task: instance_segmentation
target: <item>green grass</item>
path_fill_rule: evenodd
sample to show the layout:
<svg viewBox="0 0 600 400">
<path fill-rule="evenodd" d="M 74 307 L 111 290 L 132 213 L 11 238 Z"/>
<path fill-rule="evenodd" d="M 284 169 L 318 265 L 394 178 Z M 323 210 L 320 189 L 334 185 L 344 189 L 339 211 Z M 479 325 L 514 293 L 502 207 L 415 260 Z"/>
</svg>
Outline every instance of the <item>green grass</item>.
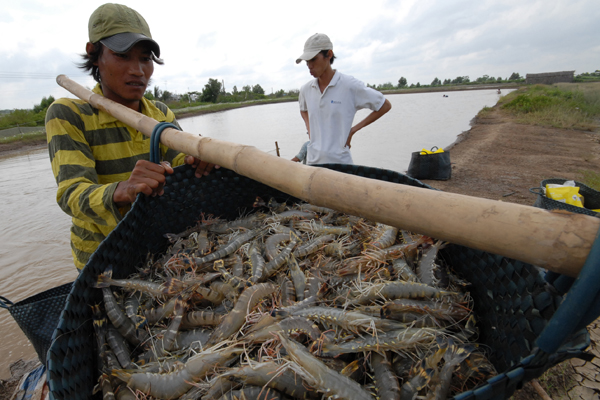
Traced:
<svg viewBox="0 0 600 400">
<path fill-rule="evenodd" d="M 516 116 L 518 122 L 526 124 L 593 131 L 597 129 L 600 116 L 600 82 L 594 83 L 557 84 L 552 86 L 546 85 L 536 85 L 519 89 L 502 98 L 499 102 L 501 108 Z"/>
<path fill-rule="evenodd" d="M 493 107 L 489 107 L 485 106 L 478 112 L 477 117 L 481 118 L 485 118 L 493 111 Z"/>
<path fill-rule="evenodd" d="M 6 144 L 16 142 L 27 142 L 36 141 L 42 139 L 46 139 L 46 132 L 34 132 L 32 133 L 26 133 L 22 135 L 18 135 L 4 138 L 0 138 L 0 144 Z"/>
<path fill-rule="evenodd" d="M 255 105 L 268 104 L 272 104 L 284 102 L 297 101 L 297 98 L 287 97 L 282 97 L 282 98 L 255 100 L 242 102 L 226 103 L 209 103 L 197 106 L 178 108 L 172 108 L 172 110 L 177 117 L 184 115 L 185 116 L 202 114 L 222 111 Z"/>
</svg>

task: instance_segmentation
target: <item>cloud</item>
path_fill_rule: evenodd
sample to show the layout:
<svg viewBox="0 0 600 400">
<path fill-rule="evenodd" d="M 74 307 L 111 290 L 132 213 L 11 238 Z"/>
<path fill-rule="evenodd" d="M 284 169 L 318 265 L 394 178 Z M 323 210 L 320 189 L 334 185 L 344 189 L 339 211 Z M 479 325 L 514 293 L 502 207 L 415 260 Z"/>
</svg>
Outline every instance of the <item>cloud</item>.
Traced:
<svg viewBox="0 0 600 400">
<path fill-rule="evenodd" d="M 345 3 L 310 0 L 292 5 L 273 0 L 252 2 L 231 0 L 202 4 L 199 12 L 189 12 L 197 7 L 194 1 L 180 1 L 169 7 L 149 7 L 145 0 L 128 0 L 126 4 L 142 13 L 151 26 L 153 37 L 160 43 L 165 65 L 156 68 L 153 83 L 172 92 L 200 91 L 210 78 L 225 80 L 226 87 L 260 84 L 267 91 L 297 89 L 311 78 L 304 64 L 296 65 L 294 61 L 301 52 L 306 39 L 315 32 L 326 32 L 332 39 L 337 57 L 335 68 L 367 83 L 396 83 L 402 75 L 411 83 L 429 84 L 435 77 L 443 79 L 466 75 L 473 79 L 485 75 L 507 77 L 514 71 L 521 74 L 565 70 L 590 72 L 600 68 L 600 54 L 597 42 L 600 10 L 592 0 L 519 1 L 515 0 L 459 0 L 450 2 L 439 0 L 373 0 L 361 7 L 347 7 Z M 65 91 L 55 86 L 53 78 L 47 80 L 3 77 L 5 73 L 78 74 L 80 80 L 90 82 L 73 67 L 84 47 L 87 37 L 87 18 L 101 2 L 83 2 L 72 0 L 56 0 L 52 3 L 30 0 L 6 4 L 0 17 L 0 30 L 11 33 L 10 40 L 0 41 L 0 90 L 12 95 L 0 97 L 0 109 L 30 107 L 44 96 Z"/>
</svg>

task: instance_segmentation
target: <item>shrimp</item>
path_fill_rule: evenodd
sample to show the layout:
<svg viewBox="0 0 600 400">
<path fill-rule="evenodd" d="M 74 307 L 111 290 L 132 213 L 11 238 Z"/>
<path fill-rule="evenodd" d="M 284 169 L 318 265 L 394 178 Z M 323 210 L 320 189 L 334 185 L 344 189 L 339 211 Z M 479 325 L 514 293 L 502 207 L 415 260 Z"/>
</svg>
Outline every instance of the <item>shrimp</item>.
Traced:
<svg viewBox="0 0 600 400">
<path fill-rule="evenodd" d="M 303 309 L 311 307 L 315 304 L 317 300 L 317 296 L 310 296 L 301 301 L 299 301 L 295 304 L 287 307 L 277 309 L 272 311 L 272 315 L 276 317 L 284 317 L 289 316 Z"/>
<path fill-rule="evenodd" d="M 352 234 L 352 229 L 351 225 L 341 226 L 329 225 L 313 221 L 309 222 L 305 221 L 294 223 L 294 228 L 304 231 L 320 234 L 348 235 Z"/>
<path fill-rule="evenodd" d="M 260 279 L 263 276 L 266 264 L 264 258 L 262 257 L 258 241 L 254 241 L 250 246 L 249 251 L 249 255 L 251 267 L 251 276 L 250 281 L 253 283 L 257 283 Z"/>
<path fill-rule="evenodd" d="M 319 355 L 330 357 L 335 357 L 342 354 L 353 353 L 357 353 L 365 351 L 396 351 L 410 349 L 416 347 L 425 347 L 436 341 L 436 335 L 440 333 L 434 329 L 421 328 L 407 328 L 367 337 L 355 339 L 340 343 L 328 342 L 322 343 Z"/>
<path fill-rule="evenodd" d="M 203 257 L 198 258 L 194 258 L 194 262 L 198 265 L 214 261 L 227 256 L 233 253 L 239 249 L 243 244 L 257 236 L 263 236 L 266 232 L 267 228 L 263 227 L 258 229 L 252 230 L 242 234 L 238 235 L 231 240 L 225 245 L 221 247 L 214 252 L 207 255 Z"/>
<path fill-rule="evenodd" d="M 372 242 L 368 245 L 379 249 L 383 249 L 393 245 L 396 240 L 398 233 L 398 228 L 382 224 L 378 224 L 379 227 L 383 228 L 383 232 Z"/>
<path fill-rule="evenodd" d="M 281 285 L 281 303 L 285 306 L 291 305 L 296 302 L 296 291 L 292 282 L 290 279 L 284 276 Z"/>
<path fill-rule="evenodd" d="M 313 220 L 318 216 L 313 212 L 309 211 L 293 210 L 289 210 L 279 213 L 277 213 L 267 219 L 267 223 L 277 222 L 279 223 L 283 223 L 287 222 L 291 220 Z"/>
<path fill-rule="evenodd" d="M 286 233 L 278 233 L 268 237 L 265 241 L 265 255 L 267 260 L 269 261 L 273 260 L 278 253 L 277 247 L 280 243 L 291 240 L 290 234 Z"/>
<path fill-rule="evenodd" d="M 398 380 L 393 371 L 390 363 L 387 359 L 385 355 L 382 355 L 376 352 L 371 352 L 371 365 L 373 369 L 375 382 L 378 394 L 378 399 L 383 400 L 399 400 L 400 396 L 400 386 Z"/>
<path fill-rule="evenodd" d="M 307 282 L 306 277 L 303 272 L 300 268 L 295 258 L 293 253 L 292 253 L 288 262 L 289 272 L 290 270 L 290 277 L 294 287 L 296 295 L 296 299 L 300 301 L 304 299 L 304 292 L 306 288 Z"/>
<path fill-rule="evenodd" d="M 394 275 L 396 275 L 402 280 L 408 282 L 420 282 L 417 276 L 412 269 L 408 264 L 404 258 L 398 258 L 392 262 L 392 268 Z"/>
<path fill-rule="evenodd" d="M 414 400 L 420 390 L 426 386 L 429 382 L 434 371 L 431 369 L 426 370 L 422 370 L 416 375 L 402 385 L 400 393 L 400 400 Z"/>
<path fill-rule="evenodd" d="M 145 310 L 143 312 L 144 316 L 148 323 L 152 325 L 160 321 L 161 319 L 170 317 L 171 314 L 175 308 L 175 304 L 177 300 L 177 297 L 172 297 L 169 301 L 165 303 L 161 306 L 151 309 Z"/>
<path fill-rule="evenodd" d="M 363 291 L 355 290 L 352 294 L 357 296 L 350 304 L 366 304 L 377 299 L 390 300 L 401 298 L 439 298 L 445 296 L 456 296 L 460 293 L 444 291 L 424 284 L 418 283 L 398 281 L 392 281 L 387 283 L 375 284 Z"/>
<path fill-rule="evenodd" d="M 295 316 L 299 316 L 329 324 L 334 324 L 344 329 L 357 334 L 359 330 L 368 331 L 374 328 L 378 329 L 387 330 L 403 329 L 407 325 L 395 322 L 390 324 L 391 321 L 371 316 L 357 312 L 349 311 L 345 311 L 341 309 L 326 307 L 312 307 L 304 309 L 298 310 L 291 315 Z"/>
<path fill-rule="evenodd" d="M 347 377 L 327 367 L 324 363 L 314 356 L 303 346 L 289 339 L 283 333 L 276 333 L 282 344 L 297 367 L 292 366 L 292 369 L 300 375 L 309 385 L 313 386 L 316 390 L 325 394 L 329 397 L 333 397 L 337 399 L 373 400 L 373 396 L 358 383 Z"/>
<path fill-rule="evenodd" d="M 117 330 L 131 343 L 135 345 L 138 345 L 147 340 L 148 334 L 143 330 L 137 330 L 133 322 L 125 315 L 113 295 L 112 290 L 108 287 L 104 287 L 102 290 L 106 312 L 109 319 Z"/>
<path fill-rule="evenodd" d="M 317 251 L 320 247 L 326 243 L 333 241 L 335 239 L 335 235 L 331 234 L 319 236 L 310 241 L 294 250 L 293 255 L 296 257 L 305 257 Z"/>
<path fill-rule="evenodd" d="M 223 373 L 221 376 L 236 382 L 240 382 L 244 384 L 272 388 L 294 399 L 301 400 L 308 398 L 315 398 L 312 391 L 308 390 L 293 372 L 274 362 L 263 362 L 232 369 Z"/>
<path fill-rule="evenodd" d="M 220 324 L 216 327 L 207 344 L 209 347 L 228 338 L 240 329 L 244 323 L 247 314 L 262 298 L 270 295 L 278 289 L 274 284 L 268 283 L 261 283 L 245 289 L 240 296 L 234 307 L 223 319 Z"/>
<path fill-rule="evenodd" d="M 411 313 L 423 315 L 430 315 L 438 319 L 449 321 L 461 320 L 467 318 L 471 311 L 457 303 L 450 303 L 408 299 L 397 299 L 385 303 L 382 307 L 381 312 L 381 316 L 385 318 L 398 319 L 405 313 Z"/>
<path fill-rule="evenodd" d="M 317 340 L 320 335 L 318 328 L 305 318 L 301 317 L 289 317 L 275 324 L 266 327 L 255 332 L 250 333 L 244 336 L 242 340 L 249 343 L 259 343 L 273 338 L 273 332 L 285 331 L 287 334 L 294 333 L 303 333 L 310 337 L 313 341 Z"/>
<path fill-rule="evenodd" d="M 161 296 L 165 294 L 165 288 L 163 284 L 161 284 L 149 281 L 130 279 L 112 279 L 112 265 L 110 265 L 104 272 L 99 275 L 95 288 L 105 288 L 111 286 L 118 286 L 130 290 L 135 290 L 156 297 Z"/>
<path fill-rule="evenodd" d="M 243 353 L 243 349 L 238 347 L 232 347 L 216 351 L 211 349 L 207 350 L 192 357 L 179 369 L 171 373 L 166 374 L 144 373 L 133 373 L 123 370 L 117 370 L 113 371 L 113 375 L 126 382 L 128 387 L 134 390 L 138 390 L 147 395 L 162 399 L 174 399 L 184 394 L 192 387 L 194 382 L 197 382 L 202 379 L 215 368 L 226 364 L 233 359 Z"/>
<path fill-rule="evenodd" d="M 204 310 L 200 311 L 191 311 L 185 314 L 182 321 L 181 329 L 188 329 L 193 327 L 206 326 L 217 326 L 221 321 L 225 314 L 218 313 L 214 311 Z"/>
<path fill-rule="evenodd" d="M 263 276 L 260 278 L 263 280 L 270 277 L 276 273 L 278 269 L 282 266 L 290 255 L 293 250 L 300 240 L 297 236 L 293 235 L 294 236 L 286 247 L 270 261 L 266 264 Z"/>
<path fill-rule="evenodd" d="M 273 389 L 269 388 L 265 388 L 258 386 L 253 386 L 249 385 L 237 390 L 233 390 L 230 392 L 224 394 L 219 400 L 247 400 L 252 399 L 261 400 L 285 400 L 286 398 L 283 394 Z"/>
<path fill-rule="evenodd" d="M 444 355 L 444 364 L 439 375 L 439 383 L 433 390 L 435 400 L 442 400 L 446 399 L 448 394 L 454 369 L 468 357 L 475 348 L 471 345 L 463 346 L 455 345 L 451 339 L 449 339 L 448 348 Z"/>
<path fill-rule="evenodd" d="M 241 290 L 246 287 L 251 285 L 249 282 L 236 276 L 232 274 L 225 268 L 223 260 L 218 260 L 214 262 L 214 269 L 220 273 L 225 283 L 230 285 L 235 289 Z"/>
<path fill-rule="evenodd" d="M 106 334 L 106 340 L 116 357 L 121 367 L 126 369 L 135 368 L 131 361 L 131 354 L 126 342 L 122 336 L 115 327 L 109 324 Z"/>
<path fill-rule="evenodd" d="M 207 227 L 210 232 L 219 233 L 226 233 L 230 231 L 241 229 L 245 229 L 252 230 L 267 216 L 262 213 L 256 213 L 248 216 L 244 218 L 237 219 L 233 221 L 228 222 L 224 222 L 210 225 Z"/>
<path fill-rule="evenodd" d="M 449 243 L 446 242 L 438 241 L 424 249 L 422 255 L 417 265 L 417 275 L 421 283 L 438 288 L 443 281 L 442 272 L 439 267 L 435 262 L 439 250 L 443 248 Z"/>
</svg>

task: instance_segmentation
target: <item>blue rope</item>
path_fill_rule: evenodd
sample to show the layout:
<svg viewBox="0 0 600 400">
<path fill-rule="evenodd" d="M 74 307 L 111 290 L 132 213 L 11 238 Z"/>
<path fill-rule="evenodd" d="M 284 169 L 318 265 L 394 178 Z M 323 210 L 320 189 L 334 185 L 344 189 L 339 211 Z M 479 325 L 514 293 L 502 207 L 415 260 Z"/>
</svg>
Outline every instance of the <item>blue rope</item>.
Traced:
<svg viewBox="0 0 600 400">
<path fill-rule="evenodd" d="M 543 351 L 550 354 L 555 353 L 569 335 L 583 328 L 593 321 L 600 314 L 600 231 L 599 231 L 584 265 L 575 281 L 559 307 L 536 341 L 537 346 Z"/>
<path fill-rule="evenodd" d="M 155 126 L 151 135 L 150 156 L 150 161 L 158 164 L 161 160 L 160 145 L 160 137 L 164 129 L 169 128 L 173 128 L 178 130 L 182 130 L 179 127 L 172 123 L 166 122 L 160 122 Z"/>
</svg>

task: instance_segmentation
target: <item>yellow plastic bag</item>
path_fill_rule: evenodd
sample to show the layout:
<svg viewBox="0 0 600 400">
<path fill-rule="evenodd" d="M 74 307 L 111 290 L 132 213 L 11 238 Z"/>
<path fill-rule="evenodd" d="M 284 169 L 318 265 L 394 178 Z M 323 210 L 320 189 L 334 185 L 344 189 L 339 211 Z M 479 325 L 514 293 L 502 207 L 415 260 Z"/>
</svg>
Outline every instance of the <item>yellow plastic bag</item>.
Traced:
<svg viewBox="0 0 600 400">
<path fill-rule="evenodd" d="M 579 193 L 579 187 L 569 184 L 569 180 L 564 185 L 548 184 L 546 186 L 546 196 L 551 199 L 564 203 L 579 207 L 583 207 L 583 197 Z"/>
</svg>

